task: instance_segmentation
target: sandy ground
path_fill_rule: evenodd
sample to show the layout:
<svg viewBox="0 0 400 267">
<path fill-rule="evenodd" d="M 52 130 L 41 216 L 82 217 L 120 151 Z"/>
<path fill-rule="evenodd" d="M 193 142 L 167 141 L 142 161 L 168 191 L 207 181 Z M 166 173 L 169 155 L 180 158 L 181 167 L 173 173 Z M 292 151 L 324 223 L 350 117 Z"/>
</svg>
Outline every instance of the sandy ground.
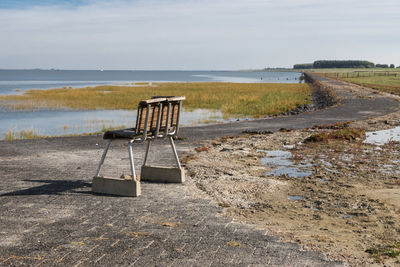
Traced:
<svg viewBox="0 0 400 267">
<path fill-rule="evenodd" d="M 322 128 L 280 132 L 264 135 L 245 135 L 234 138 L 221 138 L 205 144 L 187 158 L 188 173 L 191 177 L 190 183 L 212 198 L 221 206 L 226 208 L 227 215 L 258 226 L 287 240 L 301 243 L 304 247 L 324 251 L 330 258 L 347 260 L 350 265 L 400 266 L 400 172 L 398 167 L 400 160 L 400 143 L 394 142 L 381 146 L 363 143 L 363 137 L 350 141 L 338 140 L 304 143 L 306 138 L 316 133 L 336 131 Z M 400 112 L 372 119 L 350 123 L 349 128 L 362 128 L 369 131 L 385 129 L 400 125 Z"/>
</svg>

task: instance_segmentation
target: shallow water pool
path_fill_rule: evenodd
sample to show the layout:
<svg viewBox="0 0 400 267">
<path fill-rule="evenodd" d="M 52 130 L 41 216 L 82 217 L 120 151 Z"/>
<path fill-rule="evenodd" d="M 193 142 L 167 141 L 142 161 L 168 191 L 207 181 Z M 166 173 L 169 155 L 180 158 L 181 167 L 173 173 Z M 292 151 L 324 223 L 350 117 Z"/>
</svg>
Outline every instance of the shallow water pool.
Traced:
<svg viewBox="0 0 400 267">
<path fill-rule="evenodd" d="M 114 127 L 134 127 L 136 119 L 137 110 L 101 110 L 83 111 L 61 110 L 57 111 L 51 110 L 40 110 L 38 111 L 8 111 L 0 112 L 0 139 L 4 138 L 7 132 L 12 131 L 17 133 L 23 130 L 31 130 L 40 135 L 51 136 L 56 136 L 89 133 L 98 132 L 105 128 Z M 202 125 L 208 123 L 216 123 L 232 121 L 238 119 L 234 118 L 229 120 L 224 119 L 222 113 L 218 111 L 203 109 L 199 109 L 187 110 L 183 109 L 180 118 L 180 124 L 183 126 L 189 126 Z"/>
<path fill-rule="evenodd" d="M 266 166 L 270 167 L 272 169 L 265 175 L 282 176 L 287 176 L 293 178 L 301 178 L 309 176 L 313 174 L 313 171 L 309 168 L 313 166 L 309 163 L 303 162 L 296 162 L 292 159 L 292 155 L 291 151 L 277 150 L 266 151 L 258 150 L 267 154 L 265 158 L 261 158 L 261 163 Z"/>
<path fill-rule="evenodd" d="M 364 143 L 379 145 L 383 145 L 388 143 L 391 141 L 400 141 L 400 126 L 391 129 L 369 132 L 366 133 L 366 138 L 364 141 Z"/>
</svg>

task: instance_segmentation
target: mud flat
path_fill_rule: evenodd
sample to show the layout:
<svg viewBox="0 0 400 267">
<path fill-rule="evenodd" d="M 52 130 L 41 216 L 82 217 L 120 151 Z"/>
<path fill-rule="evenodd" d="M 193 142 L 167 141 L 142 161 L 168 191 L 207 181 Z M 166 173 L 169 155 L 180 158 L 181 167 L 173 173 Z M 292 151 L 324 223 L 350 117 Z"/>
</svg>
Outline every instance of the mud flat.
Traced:
<svg viewBox="0 0 400 267">
<path fill-rule="evenodd" d="M 345 123 L 302 130 L 284 131 L 268 134 L 245 135 L 233 138 L 220 138 L 205 144 L 197 152 L 190 156 L 187 165 L 191 183 L 226 209 L 228 215 L 266 230 L 271 234 L 278 235 L 287 240 L 301 243 L 304 247 L 323 251 L 332 259 L 346 260 L 351 266 L 372 265 L 398 266 L 400 262 L 400 171 L 398 167 L 400 160 L 400 143 L 393 138 L 385 142 L 365 142 L 364 128 L 367 132 L 367 136 L 379 136 L 381 132 L 368 132 L 380 129 L 392 129 L 394 135 L 398 134 L 395 127 L 400 125 L 400 112 L 376 118 L 352 123 Z M 331 136 L 323 140 L 313 140 L 310 136 Z M 338 136 L 338 133 L 354 133 L 362 133 L 358 136 L 347 134 Z"/>
</svg>

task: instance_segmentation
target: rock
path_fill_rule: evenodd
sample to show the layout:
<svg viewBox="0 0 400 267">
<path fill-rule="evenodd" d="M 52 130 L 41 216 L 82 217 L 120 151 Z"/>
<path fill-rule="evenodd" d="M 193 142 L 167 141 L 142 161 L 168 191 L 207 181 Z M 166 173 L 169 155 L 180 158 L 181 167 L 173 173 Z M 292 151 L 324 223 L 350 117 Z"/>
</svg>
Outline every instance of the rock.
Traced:
<svg viewBox="0 0 400 267">
<path fill-rule="evenodd" d="M 119 177 L 127 180 L 131 180 L 132 178 L 132 176 L 131 175 L 123 174 Z"/>
<path fill-rule="evenodd" d="M 384 123 L 391 126 L 396 126 L 400 123 L 394 120 L 385 120 Z"/>
</svg>

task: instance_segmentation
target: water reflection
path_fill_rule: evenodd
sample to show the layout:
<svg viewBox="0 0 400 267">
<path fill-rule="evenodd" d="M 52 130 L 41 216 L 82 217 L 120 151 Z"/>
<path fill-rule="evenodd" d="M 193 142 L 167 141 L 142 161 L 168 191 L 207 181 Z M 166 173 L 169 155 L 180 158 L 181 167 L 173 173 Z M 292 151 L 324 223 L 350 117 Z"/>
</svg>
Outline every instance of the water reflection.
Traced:
<svg viewBox="0 0 400 267">
<path fill-rule="evenodd" d="M 294 201 L 301 200 L 305 200 L 306 198 L 302 196 L 288 196 L 289 200 Z"/>
<path fill-rule="evenodd" d="M 261 159 L 261 162 L 263 165 L 271 167 L 271 171 L 267 172 L 266 175 L 281 176 L 287 176 L 293 178 L 300 178 L 309 176 L 313 174 L 313 171 L 309 168 L 313 166 L 306 162 L 297 162 L 293 161 L 292 155 L 290 151 L 276 150 L 266 151 L 258 150 L 267 153 L 267 157 Z"/>
<path fill-rule="evenodd" d="M 22 130 L 35 130 L 39 135 L 54 136 L 99 132 L 103 129 L 113 127 L 133 127 L 136 120 L 137 110 L 105 110 L 83 111 L 61 110 L 63 111 L 45 110 L 37 111 L 8 111 L 0 112 L 0 138 L 4 138 L 5 133 L 9 131 L 18 132 Z M 190 126 L 201 125 L 209 123 L 219 123 L 236 120 L 236 117 L 229 120 L 224 119 L 222 113 L 217 110 L 198 109 L 188 110 L 183 109 L 180 119 L 181 126 Z"/>
<path fill-rule="evenodd" d="M 379 145 L 383 145 L 388 143 L 391 141 L 400 141 L 400 126 L 390 129 L 377 131 L 373 132 L 367 132 L 366 134 L 366 138 L 364 141 L 364 143 Z"/>
</svg>

